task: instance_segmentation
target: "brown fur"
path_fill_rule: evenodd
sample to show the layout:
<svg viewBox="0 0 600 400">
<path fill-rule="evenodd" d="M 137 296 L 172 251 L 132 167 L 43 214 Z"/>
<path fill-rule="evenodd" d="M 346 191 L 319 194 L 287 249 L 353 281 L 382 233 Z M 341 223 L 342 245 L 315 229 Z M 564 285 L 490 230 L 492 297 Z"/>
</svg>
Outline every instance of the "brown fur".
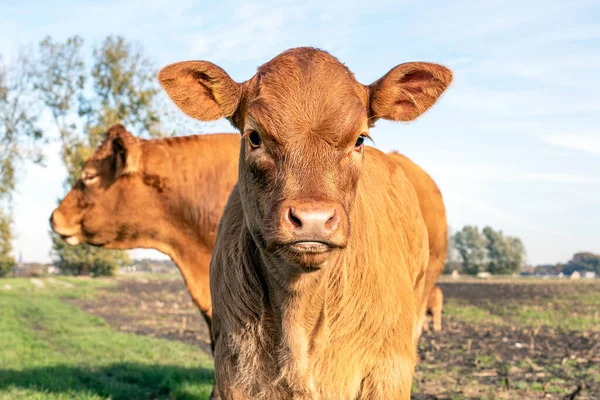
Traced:
<svg viewBox="0 0 600 400">
<path fill-rule="evenodd" d="M 54 211 L 51 218 L 52 228 L 71 242 L 86 243 L 107 248 L 129 249 L 138 248 L 156 249 L 170 256 L 180 269 L 190 292 L 210 327 L 211 306 L 208 277 L 210 259 L 216 238 L 218 223 L 229 194 L 237 179 L 237 160 L 239 152 L 239 134 L 215 134 L 153 140 L 145 140 L 134 137 L 119 124 L 108 130 L 106 138 L 83 168 L 82 177 Z M 90 181 L 89 176 L 96 177 L 96 181 Z"/>
<path fill-rule="evenodd" d="M 114 186 L 113 190 L 100 190 L 86 187 L 79 181 L 53 214 L 53 226 L 59 232 L 76 232 L 79 241 L 91 241 L 108 248 L 132 248 L 148 246 L 165 251 L 169 247 L 178 249 L 180 253 L 168 252 L 175 261 L 185 280 L 192 297 L 210 326 L 211 310 L 208 277 L 208 257 L 202 255 L 196 259 L 197 246 L 181 243 L 176 246 L 171 245 L 166 235 L 156 235 L 161 231 L 172 232 L 178 222 L 184 227 L 197 226 L 188 233 L 197 236 L 196 241 L 203 244 L 205 251 L 212 250 L 214 243 L 214 228 L 222 211 L 223 205 L 236 178 L 239 147 L 237 135 L 223 134 L 183 137 L 179 139 L 168 139 L 143 141 L 133 137 L 120 124 L 109 129 L 106 139 L 86 164 L 83 175 L 93 174 L 101 177 L 97 185 L 106 188 Z M 199 171 L 194 183 L 207 191 L 197 198 L 193 207 L 187 202 L 181 202 L 166 189 L 179 190 L 183 189 L 183 182 L 169 186 L 167 182 L 180 179 L 189 184 L 187 175 L 177 175 L 166 169 L 156 174 L 157 167 L 147 165 L 155 162 L 154 157 L 140 156 L 139 149 L 147 153 L 157 153 L 151 148 L 167 146 L 170 150 L 177 150 L 177 160 L 191 166 Z M 138 184 L 131 184 L 121 171 L 117 177 L 115 153 L 111 143 L 118 137 L 125 145 L 123 151 L 129 146 L 128 159 L 137 163 L 131 173 L 141 175 L 142 183 L 156 190 L 150 193 L 156 204 L 163 204 L 163 217 L 152 221 L 153 212 L 147 208 L 140 208 L 138 201 L 141 196 L 148 196 L 148 192 L 139 190 Z M 430 253 L 435 246 L 429 221 L 434 221 L 438 214 L 434 214 L 438 208 L 421 201 L 429 199 L 421 195 L 424 191 L 418 188 L 433 184 L 433 180 L 422 177 L 426 174 L 405 157 L 395 154 L 417 192 L 423 215 L 429 230 Z M 222 199 L 208 199 L 208 194 L 216 192 L 203 180 L 215 178 L 215 184 L 224 185 L 223 190 L 217 191 Z M 215 164 L 224 175 L 229 171 L 233 175 L 224 179 L 222 174 L 207 173 L 207 163 Z M 112 204 L 119 197 L 119 221 L 115 217 L 115 211 L 110 207 L 101 204 Z M 83 232 L 80 226 L 84 220 L 93 220 L 93 229 Z M 208 154 L 197 153 L 197 145 L 214 149 Z M 181 215 L 187 223 L 176 217 L 172 223 L 163 223 L 163 219 L 172 216 Z M 151 237 L 155 244 L 144 243 Z M 215 145 L 219 146 L 218 155 L 214 153 Z M 139 159 L 146 159 L 140 169 Z M 422 173 L 407 173 L 414 169 Z M 176 207 L 182 207 L 179 211 L 171 210 Z M 198 218 L 201 213 L 206 217 Z"/>
<path fill-rule="evenodd" d="M 405 156 L 393 152 L 391 156 L 395 158 L 400 164 L 416 191 L 421 211 L 426 224 L 429 238 L 429 262 L 426 274 L 421 303 L 417 308 L 419 323 L 417 331 L 419 337 L 426 318 L 427 304 L 427 300 L 436 282 L 443 270 L 447 252 L 448 230 L 445 209 L 441 193 L 438 187 L 429 175 L 417 165 Z"/>
<path fill-rule="evenodd" d="M 315 49 L 299 48 L 284 53 L 262 66 L 254 77 L 241 85 L 228 78 L 221 69 L 205 61 L 173 64 L 160 71 L 159 80 L 176 104 L 189 115 L 205 120 L 226 116 L 243 134 L 240 153 L 239 180 L 229 199 L 222 218 L 211 264 L 211 286 L 216 378 L 222 396 L 228 399 L 409 398 L 416 353 L 417 310 L 422 300 L 428 256 L 427 232 L 415 191 L 396 159 L 371 148 L 366 148 L 357 141 L 379 117 L 409 121 L 428 108 L 452 79 L 449 70 L 433 64 L 415 63 L 400 65 L 371 87 L 358 84 L 349 70 L 329 54 Z M 299 234 L 282 216 L 293 209 L 336 211 L 340 223 L 330 230 L 319 229 L 302 238 L 301 243 L 321 243 L 305 251 L 294 247 Z"/>
<path fill-rule="evenodd" d="M 442 330 L 442 322 L 443 300 L 443 292 L 439 286 L 435 285 L 430 292 L 427 304 L 427 313 L 431 315 L 433 322 L 433 327 L 434 331 L 438 332 Z M 429 330 L 428 322 L 425 322 L 424 326 L 426 330 Z"/>
</svg>

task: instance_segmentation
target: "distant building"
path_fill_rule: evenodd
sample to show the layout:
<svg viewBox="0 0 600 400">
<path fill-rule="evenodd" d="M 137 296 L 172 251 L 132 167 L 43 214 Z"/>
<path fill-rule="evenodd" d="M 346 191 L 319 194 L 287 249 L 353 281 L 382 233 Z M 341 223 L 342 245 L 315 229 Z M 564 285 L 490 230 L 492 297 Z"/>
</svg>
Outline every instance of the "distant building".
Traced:
<svg viewBox="0 0 600 400">
<path fill-rule="evenodd" d="M 588 279 L 595 279 L 596 277 L 596 273 L 592 271 L 588 271 L 584 272 L 583 278 Z"/>
<path fill-rule="evenodd" d="M 581 279 L 581 275 L 579 271 L 575 271 L 571 274 L 570 279 L 574 280 L 578 279 Z"/>
</svg>

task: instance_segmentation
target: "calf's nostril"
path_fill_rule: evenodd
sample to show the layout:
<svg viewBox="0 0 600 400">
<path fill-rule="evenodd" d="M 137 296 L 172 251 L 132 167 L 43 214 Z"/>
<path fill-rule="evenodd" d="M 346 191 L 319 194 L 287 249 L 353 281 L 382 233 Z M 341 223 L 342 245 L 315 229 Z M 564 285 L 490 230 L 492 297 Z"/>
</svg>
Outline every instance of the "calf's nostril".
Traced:
<svg viewBox="0 0 600 400">
<path fill-rule="evenodd" d="M 302 222 L 300 218 L 298 218 L 294 212 L 294 211 L 291 207 L 288 211 L 288 215 L 289 219 L 294 226 L 298 228 L 301 227 L 302 227 Z"/>
<path fill-rule="evenodd" d="M 340 218 L 338 213 L 336 209 L 331 210 L 331 215 L 327 220 L 325 224 L 325 228 L 331 230 L 335 230 L 340 220 Z"/>
</svg>

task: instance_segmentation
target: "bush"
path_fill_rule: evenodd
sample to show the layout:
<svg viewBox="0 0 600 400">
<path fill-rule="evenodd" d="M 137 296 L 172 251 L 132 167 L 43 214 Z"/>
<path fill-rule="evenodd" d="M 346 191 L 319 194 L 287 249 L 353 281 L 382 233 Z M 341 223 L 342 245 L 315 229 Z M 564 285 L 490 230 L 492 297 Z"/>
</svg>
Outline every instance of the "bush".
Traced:
<svg viewBox="0 0 600 400">
<path fill-rule="evenodd" d="M 15 261 L 12 257 L 8 256 L 3 256 L 5 257 L 0 258 L 0 277 L 4 277 L 8 275 L 16 265 Z"/>
</svg>

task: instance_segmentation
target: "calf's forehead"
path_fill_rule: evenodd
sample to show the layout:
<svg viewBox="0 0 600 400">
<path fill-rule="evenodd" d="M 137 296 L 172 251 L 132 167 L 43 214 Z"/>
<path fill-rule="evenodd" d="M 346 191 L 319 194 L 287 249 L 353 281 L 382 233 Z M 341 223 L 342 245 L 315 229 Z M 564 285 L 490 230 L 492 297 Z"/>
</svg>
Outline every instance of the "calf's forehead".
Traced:
<svg viewBox="0 0 600 400">
<path fill-rule="evenodd" d="M 328 54 L 318 53 L 284 54 L 260 67 L 255 79 L 255 91 L 249 102 L 248 111 L 251 120 L 257 122 L 268 133 L 277 136 L 312 132 L 322 135 L 357 135 L 357 130 L 366 129 L 367 111 L 367 89 L 355 80 L 353 75 L 344 65 Z"/>
</svg>

